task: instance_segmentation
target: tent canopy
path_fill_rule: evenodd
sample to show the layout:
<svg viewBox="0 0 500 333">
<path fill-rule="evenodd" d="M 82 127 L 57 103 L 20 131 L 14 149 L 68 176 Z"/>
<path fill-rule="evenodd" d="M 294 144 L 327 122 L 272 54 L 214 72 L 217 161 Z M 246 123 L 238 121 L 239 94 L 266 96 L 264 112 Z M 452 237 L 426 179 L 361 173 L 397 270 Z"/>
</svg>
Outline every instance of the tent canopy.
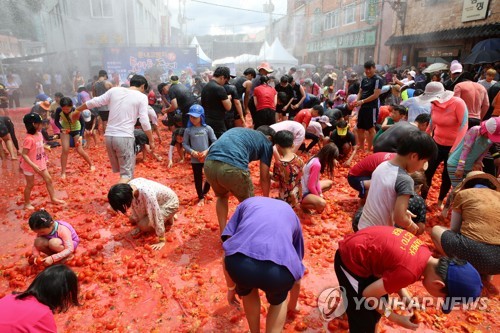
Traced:
<svg viewBox="0 0 500 333">
<path fill-rule="evenodd" d="M 213 62 L 212 61 L 205 53 L 202 49 L 196 37 L 197 36 L 195 36 L 190 44 L 191 47 L 195 47 L 197 48 L 198 58 L 198 65 L 209 65 Z"/>
</svg>

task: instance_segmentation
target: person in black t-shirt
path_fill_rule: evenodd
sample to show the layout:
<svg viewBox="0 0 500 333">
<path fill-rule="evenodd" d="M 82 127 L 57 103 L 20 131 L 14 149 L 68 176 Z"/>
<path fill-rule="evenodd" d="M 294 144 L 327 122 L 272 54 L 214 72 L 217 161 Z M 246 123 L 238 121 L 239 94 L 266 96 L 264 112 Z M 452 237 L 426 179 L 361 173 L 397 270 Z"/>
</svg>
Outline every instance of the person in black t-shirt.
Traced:
<svg viewBox="0 0 500 333">
<path fill-rule="evenodd" d="M 293 101 L 294 95 L 294 91 L 292 87 L 289 83 L 289 77 L 285 73 L 280 79 L 280 83 L 274 87 L 278 94 L 282 92 L 286 94 L 286 99 L 283 97 L 282 102 L 286 100 L 288 103 L 278 103 L 276 107 L 276 122 L 288 120 L 288 116 L 291 109 L 291 105 Z"/>
<path fill-rule="evenodd" d="M 361 107 L 358 113 L 357 130 L 359 145 L 363 150 L 365 139 L 365 134 L 367 131 L 367 150 L 371 152 L 373 139 L 375 134 L 375 124 L 378 116 L 379 98 L 382 86 L 382 78 L 376 75 L 375 63 L 371 60 L 364 63 L 365 75 L 366 75 L 361 82 L 360 90 L 358 94 L 358 98 L 355 105 Z"/>
<path fill-rule="evenodd" d="M 189 117 L 187 114 L 189 112 L 189 108 L 197 101 L 191 91 L 183 84 L 179 83 L 179 78 L 175 75 L 171 77 L 171 85 L 164 86 L 163 90 L 167 95 L 170 101 L 170 107 L 165 111 L 169 114 L 173 112 L 178 109 L 182 111 L 182 119 L 183 127 L 186 127 Z"/>
<path fill-rule="evenodd" d="M 230 71 L 228 67 L 218 67 L 214 72 L 213 77 L 202 90 L 201 99 L 201 103 L 205 111 L 206 121 L 207 124 L 212 127 L 217 138 L 219 138 L 227 129 L 225 123 L 225 113 L 231 110 L 232 104 L 224 87 L 225 83 L 230 79 Z"/>
<path fill-rule="evenodd" d="M 289 113 L 289 119 L 292 120 L 299 111 L 303 108 L 302 105 L 306 97 L 306 94 L 304 89 L 303 86 L 296 82 L 293 76 L 290 75 L 288 78 L 288 81 L 293 90 L 294 94 L 294 97 L 291 105 L 290 106 L 291 109 Z"/>
<path fill-rule="evenodd" d="M 249 105 L 250 97 L 252 93 L 252 80 L 257 76 L 256 71 L 252 68 L 248 68 L 243 72 L 243 76 L 236 78 L 233 83 L 237 90 L 240 102 L 245 116 L 249 111 Z"/>
<path fill-rule="evenodd" d="M 223 86 L 228 96 L 231 96 L 231 110 L 225 113 L 225 123 L 228 130 L 234 127 L 244 127 L 245 122 L 245 118 L 243 112 L 241 104 L 236 87 L 231 84 L 227 83 Z"/>
<path fill-rule="evenodd" d="M 356 139 L 353 133 L 349 130 L 347 122 L 345 120 L 341 120 L 336 124 L 336 129 L 331 132 L 329 139 L 332 142 L 337 146 L 339 150 L 339 154 L 340 158 L 347 158 L 344 164 L 346 166 L 350 166 L 351 162 L 355 155 L 357 151 Z"/>
</svg>

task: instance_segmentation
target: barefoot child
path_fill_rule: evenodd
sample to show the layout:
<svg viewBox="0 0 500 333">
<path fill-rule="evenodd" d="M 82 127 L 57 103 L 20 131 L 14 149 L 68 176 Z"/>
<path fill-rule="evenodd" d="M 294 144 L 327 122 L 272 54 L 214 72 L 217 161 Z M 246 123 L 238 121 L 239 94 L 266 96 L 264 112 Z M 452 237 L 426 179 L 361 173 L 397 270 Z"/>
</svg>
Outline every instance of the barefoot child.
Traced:
<svg viewBox="0 0 500 333">
<path fill-rule="evenodd" d="M 279 198 L 290 204 L 293 209 L 302 200 L 302 191 L 301 180 L 303 172 L 304 163 L 294 152 L 294 136 L 292 132 L 285 130 L 277 132 L 274 138 L 275 146 L 276 147 L 280 157 L 279 161 L 275 162 L 273 174 L 272 178 L 279 183 Z"/>
<path fill-rule="evenodd" d="M 42 134 L 40 132 L 42 124 L 42 119 L 40 115 L 34 113 L 30 113 L 24 116 L 23 121 L 28 133 L 23 143 L 22 158 L 20 166 L 26 178 L 26 186 L 24 192 L 24 208 L 32 210 L 34 209 L 30 200 L 31 192 L 34 186 L 34 175 L 39 174 L 44 180 L 52 202 L 58 204 L 64 204 L 65 202 L 56 198 L 55 195 L 51 177 L 47 169 L 46 160 L 46 154 L 44 149 L 43 138 Z"/>
<path fill-rule="evenodd" d="M 187 127 L 184 133 L 183 146 L 186 152 L 191 153 L 191 163 L 193 171 L 195 187 L 198 197 L 198 205 L 200 206 L 204 204 L 205 196 L 210 190 L 210 185 L 206 180 L 203 186 L 203 173 L 204 161 L 209 149 L 210 145 L 217 140 L 213 130 L 210 126 L 205 123 L 204 108 L 199 105 L 195 104 L 190 107 L 188 114 L 189 116 Z"/>
<path fill-rule="evenodd" d="M 94 142 L 94 147 L 98 146 L 97 145 L 97 141 L 98 123 L 98 115 L 89 110 L 85 110 L 82 112 L 82 116 L 85 123 L 84 136 L 85 143 L 84 148 L 86 148 L 90 147 L 90 138 L 91 136 Z"/>
<path fill-rule="evenodd" d="M 43 263 L 46 267 L 53 264 L 70 258 L 75 251 L 79 243 L 79 238 L 74 228 L 69 223 L 62 221 L 55 221 L 46 210 L 40 210 L 30 215 L 29 222 L 30 229 L 36 233 L 37 237 L 34 242 L 33 250 L 34 264 L 38 264 Z M 47 256 L 42 259 L 40 256 L 42 253 Z"/>
<path fill-rule="evenodd" d="M 148 137 L 142 129 L 134 129 L 134 133 L 135 143 L 134 148 L 136 155 L 142 152 L 143 160 L 142 158 L 143 163 L 146 159 L 146 153 L 153 156 L 158 161 L 162 161 L 162 157 L 157 154 L 153 151 L 152 151 L 150 146 Z"/>
<path fill-rule="evenodd" d="M 171 168 L 173 165 L 173 156 L 174 148 L 175 150 L 176 148 L 180 158 L 179 163 L 183 163 L 184 161 L 184 150 L 182 146 L 185 129 L 186 128 L 176 128 L 172 134 L 172 139 L 170 144 L 168 156 L 169 160 L 168 164 L 168 168 Z"/>
<path fill-rule="evenodd" d="M 55 122 L 61 131 L 61 142 L 62 146 L 61 159 L 61 178 L 66 179 L 66 169 L 68 156 L 70 145 L 70 136 L 73 138 L 76 149 L 78 153 L 88 164 L 91 171 L 96 170 L 89 157 L 83 148 L 81 140 L 83 139 L 83 133 L 85 126 L 83 116 L 80 116 L 79 121 L 72 121 L 72 113 L 74 112 L 73 101 L 68 97 L 62 97 L 60 103 L 61 107 L 56 111 L 55 118 Z"/>
<path fill-rule="evenodd" d="M 339 155 L 339 151 L 336 145 L 332 143 L 326 145 L 312 158 L 308 161 L 304 168 L 304 175 L 302 178 L 302 184 L 303 198 L 301 204 L 302 209 L 306 212 L 308 212 L 312 209 L 319 213 L 323 211 L 326 205 L 326 201 L 323 197 L 323 192 L 329 190 L 333 184 L 333 177 L 335 160 Z M 331 179 L 324 180 L 320 180 L 320 175 L 324 173 L 326 170 Z"/>
<path fill-rule="evenodd" d="M 108 194 L 108 200 L 111 206 L 115 210 L 125 214 L 128 208 L 131 208 L 131 215 L 129 218 L 131 222 L 137 224 L 137 228 L 131 233 L 134 237 L 142 232 L 146 232 L 154 230 L 158 238 L 158 243 L 151 245 L 152 249 L 159 250 L 165 246 L 165 232 L 166 226 L 170 227 L 173 223 L 175 215 L 179 207 L 179 201 L 177 196 L 173 190 L 162 184 L 143 178 L 136 178 L 125 184 L 117 184 L 111 187 Z"/>
</svg>

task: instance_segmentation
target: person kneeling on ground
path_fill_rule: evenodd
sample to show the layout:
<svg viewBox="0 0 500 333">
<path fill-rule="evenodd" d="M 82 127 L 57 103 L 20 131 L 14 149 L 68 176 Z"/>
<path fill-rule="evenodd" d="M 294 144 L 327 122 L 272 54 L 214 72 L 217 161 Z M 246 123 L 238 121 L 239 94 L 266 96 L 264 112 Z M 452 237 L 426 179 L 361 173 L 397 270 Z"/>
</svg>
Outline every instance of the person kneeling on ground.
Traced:
<svg viewBox="0 0 500 333">
<path fill-rule="evenodd" d="M 447 315 L 459 302 L 471 302 L 479 297 L 483 286 L 478 272 L 471 264 L 461 260 L 446 257 L 436 258 L 431 255 L 430 249 L 426 247 L 422 241 L 407 231 L 389 226 L 374 226 L 347 236 L 340 242 L 335 257 L 335 270 L 340 286 L 344 288 L 347 307 L 346 311 L 348 319 L 350 332 L 375 332 L 380 319 L 383 315 L 390 321 L 400 326 L 414 330 L 418 328 L 418 323 L 412 322 L 412 317 L 395 313 L 389 304 L 388 295 L 397 292 L 408 309 L 416 306 L 406 287 L 418 281 L 423 277 L 422 283 L 429 294 L 435 297 L 444 297 L 442 311 Z M 365 301 L 361 304 L 357 301 L 363 297 Z"/>
<path fill-rule="evenodd" d="M 30 229 L 36 233 L 37 237 L 34 242 L 33 250 L 33 263 L 49 266 L 57 262 L 63 262 L 72 257 L 80 241 L 75 229 L 67 222 L 53 220 L 52 216 L 45 210 L 40 210 L 30 215 L 29 224 Z M 43 258 L 39 257 L 42 253 L 45 257 Z"/>
<path fill-rule="evenodd" d="M 145 161 L 146 159 L 146 153 L 153 156 L 158 161 L 162 161 L 162 157 L 157 154 L 153 151 L 151 150 L 148 137 L 142 129 L 134 129 L 134 133 L 135 143 L 134 150 L 136 155 L 142 152 L 142 160 Z"/>
<path fill-rule="evenodd" d="M 270 304 L 266 321 L 266 332 L 281 332 L 285 323 L 287 310 L 294 311 L 297 307 L 297 301 L 300 290 L 300 281 L 304 274 L 305 268 L 302 262 L 304 254 L 304 245 L 300 222 L 290 205 L 283 201 L 264 197 L 251 197 L 240 203 L 221 235 L 225 257 L 223 262 L 226 281 L 228 288 L 227 298 L 230 304 L 238 304 L 235 294 L 242 298 L 249 329 L 251 333 L 260 332 L 260 305 L 259 289 L 265 292 L 267 300 Z M 291 295 L 287 301 L 289 291 Z"/>
<path fill-rule="evenodd" d="M 500 209 L 500 182 L 494 177 L 480 171 L 473 171 L 468 174 L 466 179 L 454 190 L 454 199 L 452 203 L 451 231 L 441 226 L 435 226 L 432 230 L 432 239 L 438 251 L 444 254 L 469 261 L 481 274 L 488 275 L 500 274 L 500 220 L 498 216 Z"/>
<path fill-rule="evenodd" d="M 331 132 L 330 136 L 325 138 L 325 142 L 333 142 L 339 149 L 339 157 L 343 159 L 348 158 L 344 163 L 345 166 L 350 166 L 352 160 L 356 154 L 358 148 L 356 144 L 356 140 L 354 135 L 349 129 L 348 123 L 344 120 L 340 120 L 336 125 L 336 129 Z"/>
<path fill-rule="evenodd" d="M 128 208 L 131 208 L 131 214 L 129 218 L 132 223 L 137 224 L 137 228 L 132 233 L 133 236 L 137 236 L 142 232 L 155 231 L 158 238 L 158 242 L 150 246 L 153 250 L 159 250 L 165 246 L 165 229 L 173 224 L 175 215 L 179 208 L 179 201 L 175 192 L 168 187 L 159 183 L 143 178 L 137 178 L 130 181 L 126 184 L 117 184 L 111 187 L 108 194 L 108 200 L 111 206 L 115 210 L 125 214 Z"/>
</svg>

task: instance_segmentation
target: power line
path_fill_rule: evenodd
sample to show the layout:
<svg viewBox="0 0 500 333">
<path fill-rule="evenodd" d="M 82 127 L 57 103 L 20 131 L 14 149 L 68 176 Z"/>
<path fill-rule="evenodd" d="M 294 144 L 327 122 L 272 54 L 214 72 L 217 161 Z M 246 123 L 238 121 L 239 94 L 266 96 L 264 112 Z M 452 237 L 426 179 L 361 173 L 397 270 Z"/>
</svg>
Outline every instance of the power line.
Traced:
<svg viewBox="0 0 500 333">
<path fill-rule="evenodd" d="M 203 1 L 199 0 L 191 0 L 191 1 L 205 4 L 213 6 L 226 8 L 244 11 L 253 12 L 263 14 L 268 14 L 268 12 L 261 11 L 249 9 L 242 8 L 225 5 L 217 4 Z M 286 16 L 286 14 L 274 13 L 273 14 L 273 15 Z"/>
</svg>

